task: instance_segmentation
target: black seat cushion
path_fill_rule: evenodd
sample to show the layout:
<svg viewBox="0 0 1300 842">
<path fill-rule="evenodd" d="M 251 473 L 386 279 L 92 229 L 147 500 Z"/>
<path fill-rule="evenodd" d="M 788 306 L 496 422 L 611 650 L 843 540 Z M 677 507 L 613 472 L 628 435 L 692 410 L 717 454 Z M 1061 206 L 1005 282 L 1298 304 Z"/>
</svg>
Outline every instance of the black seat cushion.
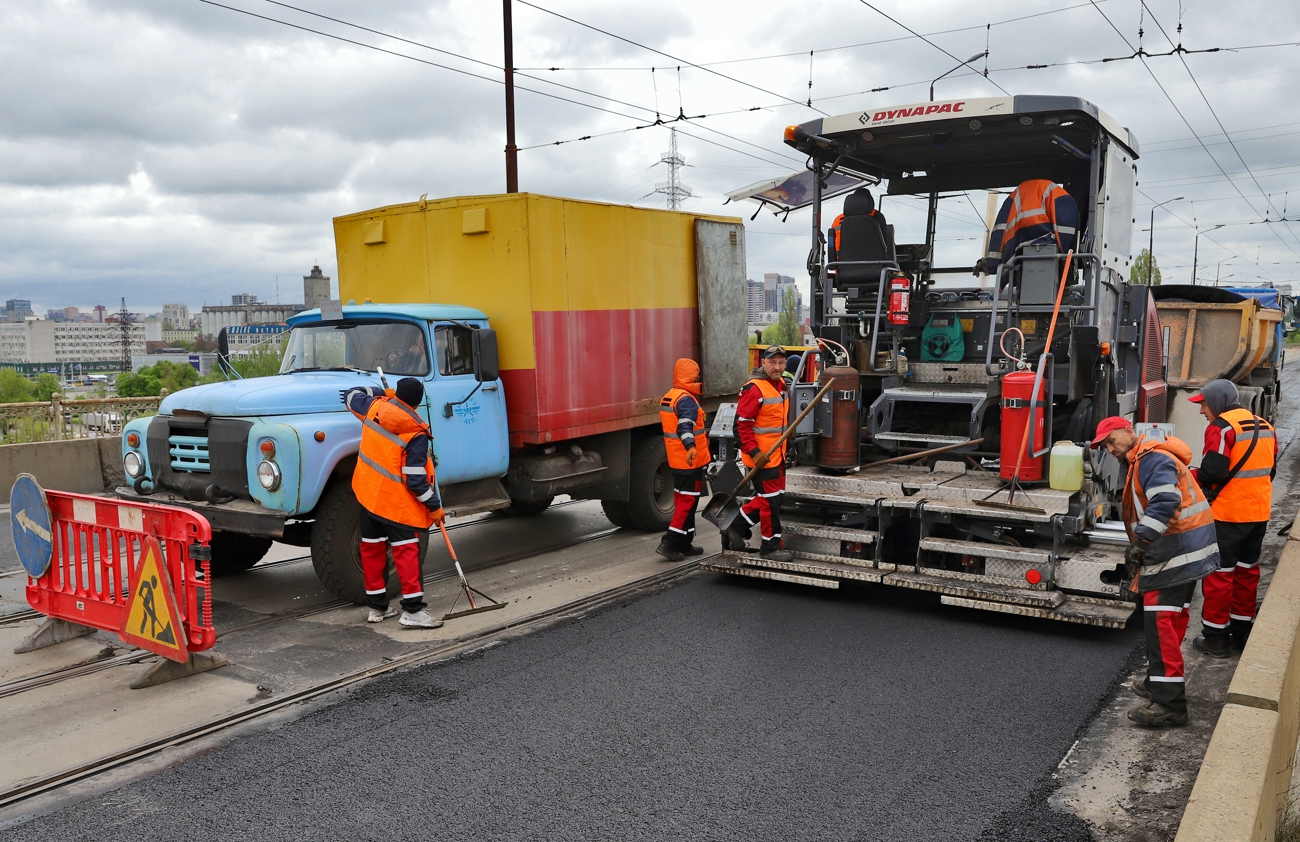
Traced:
<svg viewBox="0 0 1300 842">
<path fill-rule="evenodd" d="M 842 265 L 837 268 L 837 285 L 848 283 L 862 285 L 878 282 L 882 266 L 878 263 L 895 260 L 884 216 L 878 212 L 872 213 L 875 206 L 874 199 L 868 190 L 860 188 L 847 196 L 844 203 L 844 214 L 840 224 L 839 246 L 835 258 L 842 263 L 848 261 L 873 261 L 878 265 Z"/>
</svg>

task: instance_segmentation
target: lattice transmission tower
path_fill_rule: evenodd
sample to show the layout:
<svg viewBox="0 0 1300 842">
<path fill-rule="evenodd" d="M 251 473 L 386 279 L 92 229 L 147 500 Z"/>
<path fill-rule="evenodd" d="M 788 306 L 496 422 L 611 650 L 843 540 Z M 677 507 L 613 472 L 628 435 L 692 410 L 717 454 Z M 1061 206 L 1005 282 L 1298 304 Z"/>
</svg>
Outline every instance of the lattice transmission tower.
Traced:
<svg viewBox="0 0 1300 842">
<path fill-rule="evenodd" d="M 681 210 L 682 199 L 689 198 L 693 195 L 691 189 L 680 181 L 680 170 L 688 165 L 678 151 L 677 136 L 675 129 L 670 129 L 670 148 L 668 152 L 661 154 L 660 163 L 667 164 L 668 168 L 668 181 L 656 183 L 654 193 L 663 194 L 667 197 L 667 207 L 671 210 Z"/>
<path fill-rule="evenodd" d="M 132 370 L 131 337 L 131 316 L 125 305 L 125 300 L 123 296 L 118 314 L 119 324 L 123 371 L 129 374 Z"/>
</svg>

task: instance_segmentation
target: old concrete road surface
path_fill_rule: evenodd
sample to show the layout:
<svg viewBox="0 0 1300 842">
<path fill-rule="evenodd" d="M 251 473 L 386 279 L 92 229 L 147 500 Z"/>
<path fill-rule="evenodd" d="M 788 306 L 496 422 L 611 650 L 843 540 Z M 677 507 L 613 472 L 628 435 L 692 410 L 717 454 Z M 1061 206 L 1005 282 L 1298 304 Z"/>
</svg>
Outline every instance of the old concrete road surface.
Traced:
<svg viewBox="0 0 1300 842">
<path fill-rule="evenodd" d="M 7 840 L 50 840 L 482 840 L 969 840 L 1006 837 L 1000 829 L 1022 824 L 1032 791 L 1048 777 L 1133 651 L 1137 633 L 1083 629 L 940 607 L 928 595 L 889 590 L 830 593 L 699 574 L 677 587 L 451 662 L 394 674 L 271 731 L 243 736 L 203 756 L 106 794 L 8 828 Z M 1082 838 L 1067 816 L 1050 839 Z"/>
</svg>

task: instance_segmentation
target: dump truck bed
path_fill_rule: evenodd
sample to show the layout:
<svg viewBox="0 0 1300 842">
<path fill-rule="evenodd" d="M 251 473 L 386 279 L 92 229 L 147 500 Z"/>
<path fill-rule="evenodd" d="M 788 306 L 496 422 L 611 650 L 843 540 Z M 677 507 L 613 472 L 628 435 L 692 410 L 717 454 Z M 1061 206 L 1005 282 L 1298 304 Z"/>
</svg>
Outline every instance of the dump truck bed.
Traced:
<svg viewBox="0 0 1300 842">
<path fill-rule="evenodd" d="M 734 393 L 746 378 L 745 240 L 742 220 L 518 193 L 454 198 L 394 205 L 334 219 L 342 300 L 458 304 L 483 310 L 497 331 L 512 446 L 542 444 L 656 423 L 658 401 L 671 384 L 673 364 L 679 357 L 691 357 L 703 363 L 705 394 Z"/>
</svg>

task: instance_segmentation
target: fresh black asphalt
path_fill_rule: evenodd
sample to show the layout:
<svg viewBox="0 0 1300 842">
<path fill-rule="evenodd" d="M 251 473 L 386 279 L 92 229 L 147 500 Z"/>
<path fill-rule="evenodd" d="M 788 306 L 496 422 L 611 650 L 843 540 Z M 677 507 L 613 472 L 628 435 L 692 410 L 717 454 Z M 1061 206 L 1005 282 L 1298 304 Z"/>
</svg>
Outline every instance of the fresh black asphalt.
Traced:
<svg viewBox="0 0 1300 842">
<path fill-rule="evenodd" d="M 6 830 L 10 841 L 265 840 L 869 840 L 1088 839 L 1076 819 L 1046 812 L 1048 778 L 1139 642 L 1137 632 L 1098 630 L 943 607 L 930 595 L 886 589 L 835 592 L 710 576 L 451 662 L 394 674 L 273 730 L 252 734 L 166 771 Z"/>
</svg>

